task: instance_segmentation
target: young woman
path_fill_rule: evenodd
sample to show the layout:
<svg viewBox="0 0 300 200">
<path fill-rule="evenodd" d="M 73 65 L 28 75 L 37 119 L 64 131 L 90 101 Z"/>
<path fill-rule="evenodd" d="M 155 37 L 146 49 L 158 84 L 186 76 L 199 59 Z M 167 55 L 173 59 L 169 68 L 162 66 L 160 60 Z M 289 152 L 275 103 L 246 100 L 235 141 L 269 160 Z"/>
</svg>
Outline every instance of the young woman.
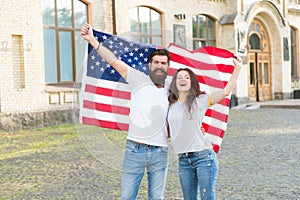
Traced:
<svg viewBox="0 0 300 200">
<path fill-rule="evenodd" d="M 215 189 L 218 170 L 218 163 L 216 155 L 212 148 L 212 146 L 201 130 L 202 119 L 208 107 L 219 101 L 229 95 L 235 86 L 238 75 L 241 68 L 241 62 L 240 58 L 233 58 L 235 68 L 231 78 L 224 89 L 210 94 L 206 94 L 200 91 L 200 88 L 198 80 L 196 76 L 190 69 L 186 68 L 178 69 L 173 78 L 170 87 L 168 101 L 169 99 L 169 106 L 168 121 L 170 129 L 171 143 L 175 152 L 179 157 L 179 167 L 178 171 L 183 194 L 185 200 L 191 200 L 198 199 L 198 188 L 200 188 L 200 192 L 201 200 L 215 200 Z"/>
</svg>

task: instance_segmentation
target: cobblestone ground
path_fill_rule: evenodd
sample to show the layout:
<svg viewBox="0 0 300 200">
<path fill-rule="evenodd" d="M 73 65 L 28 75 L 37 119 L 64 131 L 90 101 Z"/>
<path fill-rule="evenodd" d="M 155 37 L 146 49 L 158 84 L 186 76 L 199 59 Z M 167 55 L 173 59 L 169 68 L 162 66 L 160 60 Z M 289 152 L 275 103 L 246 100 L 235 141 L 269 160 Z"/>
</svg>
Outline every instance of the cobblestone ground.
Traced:
<svg viewBox="0 0 300 200">
<path fill-rule="evenodd" d="M 275 109 L 271 110 L 261 109 L 256 110 L 239 110 L 241 111 L 232 110 L 230 116 L 228 129 L 222 146 L 222 150 L 219 155 L 220 170 L 217 188 L 218 199 L 235 199 L 286 200 L 296 200 L 300 199 L 300 141 L 300 110 L 293 110 Z"/>
<path fill-rule="evenodd" d="M 66 132 L 32 133 L 26 136 L 16 133 L 0 133 L 0 148 L 1 152 L 0 157 L 0 199 L 116 199 L 120 198 L 121 169 L 125 137 L 123 133 L 115 132 L 82 126 L 75 126 L 75 133 L 71 134 Z M 222 146 L 218 156 L 220 169 L 217 184 L 217 199 L 236 200 L 295 200 L 300 199 L 300 110 L 280 109 L 258 109 L 256 110 L 231 110 L 228 126 Z M 181 191 L 177 174 L 177 160 L 176 156 L 170 156 L 170 163 L 165 195 L 166 199 L 182 199 Z M 144 179 L 139 194 L 139 199 L 147 199 L 147 183 Z"/>
</svg>

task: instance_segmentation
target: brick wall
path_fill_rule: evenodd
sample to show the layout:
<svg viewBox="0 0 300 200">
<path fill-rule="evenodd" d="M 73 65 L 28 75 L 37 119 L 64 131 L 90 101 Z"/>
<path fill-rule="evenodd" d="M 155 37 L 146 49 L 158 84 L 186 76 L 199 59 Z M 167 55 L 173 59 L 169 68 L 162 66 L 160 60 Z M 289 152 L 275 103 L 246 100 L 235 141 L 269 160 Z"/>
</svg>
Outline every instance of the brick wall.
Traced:
<svg viewBox="0 0 300 200">
<path fill-rule="evenodd" d="M 66 87 L 62 86 L 57 87 L 53 86 L 47 86 L 45 83 L 44 58 L 43 24 L 41 0 L 23 1 L 14 0 L 8 1 L 4 0 L 0 0 L 1 5 L 0 10 L 0 27 L 1 31 L 0 40 L 0 63 L 1 67 L 0 78 L 0 129 L 8 130 L 19 129 L 24 129 L 56 123 L 73 122 L 64 113 L 69 113 L 69 110 L 78 110 L 79 89 L 71 86 Z M 90 3 L 92 23 L 94 28 L 112 33 L 112 6 L 111 1 L 106 1 L 92 0 L 86 2 Z M 78 119 L 78 111 L 73 116 Z M 56 117 L 62 115 L 64 117 Z"/>
<path fill-rule="evenodd" d="M 7 49 L 0 49 L 1 75 L 0 85 L 1 103 L 1 112 L 10 112 L 27 111 L 47 109 L 47 96 L 44 90 L 45 88 L 44 72 L 43 55 L 43 33 L 40 1 L 34 0 L 36 1 L 1 1 L 1 21 L 0 25 L 1 31 L 1 35 L 0 44 L 6 44 Z"/>
<path fill-rule="evenodd" d="M 14 0 L 0 0 L 0 27 L 1 31 L 0 38 L 0 117 L 2 121 L 20 114 L 22 117 L 26 113 L 34 113 L 56 112 L 61 113 L 65 110 L 74 110 L 78 109 L 78 88 L 70 87 L 54 87 L 45 85 L 43 29 L 41 0 L 24 1 Z M 130 33 L 130 27 L 129 14 L 130 8 L 141 5 L 146 5 L 156 9 L 163 14 L 163 27 L 165 32 L 164 45 L 174 42 L 173 33 L 173 25 L 178 24 L 185 25 L 186 29 L 187 48 L 192 49 L 192 16 L 199 14 L 208 15 L 219 22 L 225 14 L 239 13 L 240 17 L 235 24 L 218 25 L 217 35 L 218 45 L 220 47 L 234 51 L 236 46 L 235 26 L 244 20 L 245 14 L 250 5 L 248 1 L 232 0 L 189 0 L 185 1 L 175 0 L 133 0 L 129 1 L 115 0 L 116 4 L 116 19 L 117 33 L 121 35 Z M 280 70 L 282 66 L 288 67 L 290 63 L 281 61 L 282 46 L 280 42 L 282 40 L 281 36 L 282 28 L 280 20 L 277 23 L 277 18 L 271 18 L 276 14 L 270 14 L 275 11 L 270 9 L 265 12 L 269 14 L 269 19 L 264 18 L 272 21 L 271 26 L 266 22 L 270 32 L 275 31 L 280 33 L 272 41 L 280 41 L 271 45 L 274 51 L 278 52 L 272 62 L 273 92 L 287 92 L 282 89 L 282 80 L 289 80 L 284 78 Z M 89 0 L 88 2 L 91 6 L 91 10 L 92 24 L 94 28 L 109 33 L 113 33 L 113 21 L 112 2 L 108 0 Z M 300 31 L 300 18 L 299 5 L 293 2 L 287 2 L 285 6 L 277 3 L 279 1 L 272 1 L 281 10 L 285 7 L 286 21 Z M 175 14 L 185 14 L 185 19 L 179 20 L 174 17 Z M 242 14 L 236 9 L 242 5 L 246 11 Z M 247 81 L 247 73 L 245 73 L 243 79 Z M 243 82 L 244 87 L 247 87 L 247 83 Z M 257 9 L 267 9 L 270 7 L 265 7 Z M 37 116 L 36 113 L 31 116 Z M 287 31 L 284 35 L 288 35 Z"/>
</svg>

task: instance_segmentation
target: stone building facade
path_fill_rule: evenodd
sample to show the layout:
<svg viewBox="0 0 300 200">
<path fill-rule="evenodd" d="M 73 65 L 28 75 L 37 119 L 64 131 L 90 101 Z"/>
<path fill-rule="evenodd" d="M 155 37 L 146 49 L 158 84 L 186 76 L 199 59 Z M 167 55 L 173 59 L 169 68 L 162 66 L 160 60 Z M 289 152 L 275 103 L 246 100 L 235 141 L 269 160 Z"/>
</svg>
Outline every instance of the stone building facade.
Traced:
<svg viewBox="0 0 300 200">
<path fill-rule="evenodd" d="M 167 47 L 169 43 L 177 43 L 191 50 L 206 45 L 211 45 L 237 52 L 242 56 L 244 65 L 234 92 L 240 101 L 262 101 L 279 99 L 300 98 L 293 94 L 300 89 L 299 39 L 300 19 L 300 2 L 296 0 L 190 0 L 183 1 L 177 0 L 133 0 L 129 1 L 117 0 L 66 0 L 62 1 L 54 0 L 10 1 L 0 0 L 1 4 L 0 11 L 0 63 L 1 67 L 0 80 L 0 129 L 8 130 L 23 129 L 57 124 L 63 122 L 77 122 L 81 70 L 84 61 L 82 51 L 86 43 L 78 37 L 79 26 L 88 21 L 96 29 L 143 42 L 150 42 Z M 69 77 L 63 74 L 69 72 Z"/>
</svg>

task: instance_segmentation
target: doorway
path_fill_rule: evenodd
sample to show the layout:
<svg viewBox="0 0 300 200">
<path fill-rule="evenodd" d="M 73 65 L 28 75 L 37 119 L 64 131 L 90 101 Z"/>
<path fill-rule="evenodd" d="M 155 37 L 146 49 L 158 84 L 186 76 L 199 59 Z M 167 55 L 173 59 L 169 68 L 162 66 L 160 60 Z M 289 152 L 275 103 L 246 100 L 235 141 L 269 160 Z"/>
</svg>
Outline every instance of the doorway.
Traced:
<svg viewBox="0 0 300 200">
<path fill-rule="evenodd" d="M 270 70 L 271 69 L 270 64 L 270 49 L 269 40 L 264 27 L 262 23 L 258 20 L 253 20 L 249 29 L 248 40 L 248 52 L 247 56 L 248 74 L 248 95 L 250 101 L 264 101 L 272 99 L 271 83 Z"/>
</svg>

